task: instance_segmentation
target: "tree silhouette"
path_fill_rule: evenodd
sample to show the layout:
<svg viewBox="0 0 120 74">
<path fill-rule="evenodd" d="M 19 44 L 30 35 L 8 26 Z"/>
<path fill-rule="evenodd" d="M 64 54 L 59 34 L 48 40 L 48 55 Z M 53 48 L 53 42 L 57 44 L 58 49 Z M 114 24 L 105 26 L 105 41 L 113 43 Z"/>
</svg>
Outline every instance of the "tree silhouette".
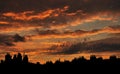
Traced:
<svg viewBox="0 0 120 74">
<path fill-rule="evenodd" d="M 4 67 L 2 66 L 6 67 L 3 69 L 8 70 L 10 70 L 11 69 L 15 71 L 15 70 L 22 71 L 26 71 L 30 72 L 34 70 L 35 70 L 35 72 L 41 73 L 45 74 L 43 73 L 50 73 L 56 71 L 61 73 L 62 72 L 66 72 L 64 71 L 68 72 L 81 73 L 83 71 L 84 73 L 83 69 L 86 70 L 92 69 L 91 70 L 93 73 L 97 68 L 95 67 L 103 67 L 100 69 L 98 70 L 104 70 L 103 68 L 108 68 L 110 66 L 110 68 L 112 69 L 120 66 L 120 58 L 118 58 L 115 56 L 110 56 L 109 59 L 104 59 L 101 57 L 97 58 L 95 55 L 91 55 L 90 58 L 90 60 L 88 60 L 83 56 L 76 58 L 75 58 L 71 61 L 66 61 L 66 60 L 62 62 L 61 63 L 60 59 L 57 60 L 53 63 L 52 61 L 48 61 L 44 64 L 40 64 L 39 62 L 35 63 L 34 63 L 29 62 L 28 58 L 29 59 L 27 55 L 23 55 L 22 57 L 21 53 L 16 54 L 18 55 L 15 54 L 13 57 L 12 59 L 12 57 L 8 52 L 5 56 L 5 60 L 1 60 L 0 67 Z M 10 68 L 12 67 L 15 69 Z M 111 67 L 111 66 L 115 66 L 113 67 Z"/>
</svg>

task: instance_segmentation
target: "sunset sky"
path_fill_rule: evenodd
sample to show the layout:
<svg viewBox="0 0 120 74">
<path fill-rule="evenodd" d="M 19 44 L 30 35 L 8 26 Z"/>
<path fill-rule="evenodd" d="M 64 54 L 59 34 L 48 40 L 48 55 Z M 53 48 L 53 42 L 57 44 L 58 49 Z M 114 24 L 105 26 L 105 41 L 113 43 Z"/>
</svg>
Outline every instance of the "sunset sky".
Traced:
<svg viewBox="0 0 120 74">
<path fill-rule="evenodd" d="M 5 54 L 9 52 L 10 54 L 14 54 L 18 52 L 24 53 L 28 55 L 31 62 L 37 62 L 44 63 L 47 61 L 54 61 L 58 59 L 63 60 L 70 60 L 76 57 L 83 56 L 87 58 L 91 55 L 104 56 L 102 57 L 106 58 L 111 55 L 115 55 L 120 56 L 120 0 L 0 0 L 0 59 L 3 59 Z"/>
</svg>

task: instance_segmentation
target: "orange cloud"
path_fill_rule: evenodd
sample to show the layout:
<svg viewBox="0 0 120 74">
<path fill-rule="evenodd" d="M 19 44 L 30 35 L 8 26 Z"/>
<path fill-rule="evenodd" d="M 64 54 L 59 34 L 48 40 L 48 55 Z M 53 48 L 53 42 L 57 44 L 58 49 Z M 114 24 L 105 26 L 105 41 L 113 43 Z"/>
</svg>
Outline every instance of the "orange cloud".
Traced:
<svg viewBox="0 0 120 74">
<path fill-rule="evenodd" d="M 37 13 L 36 13 L 33 11 L 27 11 L 19 13 L 10 12 L 2 14 L 4 15 L 2 16 L 9 17 L 10 17 L 15 20 L 23 20 L 24 22 L 24 20 L 28 21 L 34 19 L 38 19 L 42 20 L 52 16 L 58 16 L 59 14 L 57 12 L 61 13 L 62 12 L 66 11 L 68 8 L 68 6 L 66 6 L 62 9 L 59 8 L 55 9 L 49 9 L 45 11 Z"/>
<path fill-rule="evenodd" d="M 1 26 L 0 24 L 0 29 L 1 33 L 9 33 L 11 32 L 16 33 L 14 32 L 19 33 L 23 31 L 28 31 L 36 29 L 34 28 L 53 29 L 57 29 L 61 30 L 65 28 L 68 28 L 72 26 L 76 26 L 86 23 L 95 22 L 97 20 L 102 21 L 100 22 L 105 21 L 118 21 L 117 19 L 120 14 L 118 13 L 113 14 L 112 12 L 107 11 L 96 13 L 88 13 L 83 10 L 81 10 L 79 9 L 73 12 L 69 12 L 70 8 L 70 6 L 64 6 L 63 8 L 59 8 L 49 9 L 42 11 L 38 12 L 32 11 L 16 12 L 15 14 L 15 12 L 11 12 L 3 13 L 3 15 L 1 16 L 5 17 L 5 20 L 10 22 L 1 21 L 0 22 Z M 70 34 L 64 35 L 64 33 L 62 34 L 65 39 L 66 35 L 68 37 L 73 37 L 71 38 L 77 37 L 79 36 L 72 34 L 71 36 Z M 52 37 L 56 37 L 55 36 L 60 38 L 62 36 L 57 35 L 57 36 L 53 34 L 53 36 L 51 35 Z M 47 37 L 48 35 L 44 36 L 42 37 Z M 8 19 L 9 16 L 10 21 Z M 85 33 L 88 34 L 90 33 Z"/>
<path fill-rule="evenodd" d="M 13 22 L 7 22 L 9 23 L 8 25 L 5 21 L 5 24 L 0 24 L 0 34 L 4 34 L 5 32 L 5 34 L 10 33 L 14 33 L 12 34 L 18 33 L 22 33 L 24 30 L 24 35 L 26 31 L 27 32 L 31 32 L 29 31 L 33 30 L 37 28 L 41 29 L 43 27 L 39 26 L 35 26 L 37 25 L 35 24 L 32 25 L 27 23 Z M 4 23 L 3 21 L 2 23 Z"/>
<path fill-rule="evenodd" d="M 43 11 L 39 12 L 31 11 L 17 12 L 19 13 L 11 12 L 3 13 L 3 17 L 6 17 L 6 20 L 8 16 L 10 20 L 11 17 L 11 20 L 9 24 L 10 25 L 12 26 L 10 27 L 7 26 L 7 24 L 4 28 L 2 25 L 2 28 L 6 29 L 6 27 L 9 31 L 10 28 L 20 29 L 18 28 L 25 27 L 27 28 L 32 27 L 39 27 L 55 29 L 60 29 L 65 28 L 71 26 L 77 26 L 87 22 L 87 23 L 89 22 L 93 22 L 97 20 L 102 21 L 117 21 L 117 19 L 120 14 L 118 13 L 113 14 L 113 13 L 108 11 L 104 12 L 94 13 L 88 13 L 82 10 L 80 10 L 80 9 L 73 12 L 68 12 L 70 8 L 69 6 L 65 6 L 62 8 L 58 8 L 50 9 Z M 6 24 L 8 23 L 6 22 L 2 22 L 1 20 L 1 23 Z"/>
<path fill-rule="evenodd" d="M 4 21 L 0 21 L 0 24 L 9 24 L 9 22 Z"/>
<path fill-rule="evenodd" d="M 81 13 L 81 17 L 76 17 L 76 19 L 69 22 L 68 23 L 69 25 L 74 26 L 80 25 L 87 22 L 93 22 L 97 20 L 102 21 L 115 21 L 117 18 L 118 14 L 114 15 L 111 14 L 113 13 L 105 12 L 100 12 L 102 13 L 92 15 L 90 14 Z M 73 14 L 69 14 L 71 15 L 75 15 L 75 13 L 71 13 Z M 119 13 L 119 15 L 120 15 L 120 14 Z"/>
<path fill-rule="evenodd" d="M 18 27 L 6 28 L 2 27 L 1 29 L 0 27 L 1 31 L 0 29 L 1 33 L 1 34 L 8 33 L 13 33 L 13 34 L 17 33 L 21 33 L 23 31 L 28 31 L 33 30 L 37 27 L 27 27 L 27 30 L 26 27 L 22 27 L 16 28 Z"/>
<path fill-rule="evenodd" d="M 2 14 L 7 17 L 10 17 L 15 20 L 25 20 L 29 21 L 27 20 L 38 19 L 44 19 L 50 16 L 50 14 L 54 11 L 52 10 L 48 10 L 41 13 L 35 14 L 34 15 L 34 11 L 28 11 L 20 13 L 16 13 L 10 12 Z"/>
<path fill-rule="evenodd" d="M 112 22 L 117 21 L 118 21 L 118 17 L 120 14 L 114 14 L 110 12 L 101 12 L 97 14 L 93 14 L 85 13 L 81 10 L 78 10 L 78 11 L 71 13 L 67 13 L 65 12 L 61 13 L 61 16 L 55 15 L 59 18 L 55 18 L 55 21 L 54 19 L 50 24 L 49 22 L 50 28 L 54 29 L 58 28 L 56 29 L 64 28 L 70 26 L 76 26 L 86 23 L 94 22 L 98 20 L 101 21 L 114 21 Z M 59 19 L 59 21 L 57 20 L 56 19 Z"/>
</svg>

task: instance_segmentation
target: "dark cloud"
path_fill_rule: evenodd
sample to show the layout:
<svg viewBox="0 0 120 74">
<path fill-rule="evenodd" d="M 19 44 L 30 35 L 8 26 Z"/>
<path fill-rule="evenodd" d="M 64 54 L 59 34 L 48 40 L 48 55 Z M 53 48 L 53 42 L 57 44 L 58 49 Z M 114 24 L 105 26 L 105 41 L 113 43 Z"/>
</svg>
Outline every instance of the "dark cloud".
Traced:
<svg viewBox="0 0 120 74">
<path fill-rule="evenodd" d="M 0 35 L 0 45 L 11 46 L 15 45 L 12 43 L 12 41 L 11 36 L 7 35 Z"/>
<path fill-rule="evenodd" d="M 0 29 L 5 29 L 13 25 L 7 24 L 0 24 Z"/>
<path fill-rule="evenodd" d="M 119 43 L 120 39 L 120 38 L 106 38 L 108 39 L 104 39 L 90 42 L 84 43 L 80 43 L 82 42 L 75 44 L 74 44 L 70 46 L 67 47 L 65 46 L 66 47 L 62 46 L 62 50 L 57 52 L 53 52 L 52 54 L 73 54 L 85 52 L 91 52 L 89 53 L 94 52 L 109 52 L 116 51 L 120 51 L 120 41 Z M 56 49 L 55 47 L 54 50 L 57 50 L 58 47 L 56 45 Z"/>
<path fill-rule="evenodd" d="M 0 3 L 0 9 L 3 11 L 16 11 L 14 12 L 21 11 L 25 11 L 32 10 L 41 11 L 43 10 L 53 8 L 51 9 L 63 7 L 66 5 L 70 6 L 72 8 L 68 11 L 75 11 L 79 9 L 83 10 L 87 12 L 99 11 L 106 10 L 115 10 L 113 11 L 119 10 L 120 4 L 119 5 L 120 1 L 118 0 L 87 0 L 89 1 L 83 0 L 59 0 L 61 1 L 57 0 L 46 0 L 48 1 L 44 0 L 23 0 L 25 1 L 17 0 L 1 0 Z"/>
<path fill-rule="evenodd" d="M 120 25 L 111 25 L 113 26 L 108 26 L 109 28 L 116 29 L 120 29 Z"/>
<path fill-rule="evenodd" d="M 13 36 L 14 42 L 25 42 L 25 37 L 23 37 L 18 34 L 17 34 Z"/>
<path fill-rule="evenodd" d="M 42 0 L 23 0 L 25 1 L 17 0 L 6 0 L 8 1 L 1 0 L 0 3 L 1 6 L 0 6 L 3 11 L 12 11 L 16 12 L 25 11 L 33 10 L 38 11 L 42 11 L 46 9 L 53 8 L 54 8 L 55 4 L 56 6 L 58 3 L 57 1 L 57 4 L 56 4 L 56 0 L 55 2 L 51 2 L 51 0 L 46 0 L 48 1 Z M 53 3 L 54 5 L 52 5 Z"/>
<path fill-rule="evenodd" d="M 85 51 L 84 48 L 87 46 L 83 43 L 76 43 L 78 44 L 74 44 L 67 48 L 68 49 L 64 48 L 62 52 L 60 52 L 58 53 L 65 54 L 73 54 Z"/>
<path fill-rule="evenodd" d="M 116 33 L 112 34 L 112 36 L 119 37 L 120 37 L 120 33 Z"/>
<path fill-rule="evenodd" d="M 5 35 L 1 34 L 0 37 L 0 45 L 7 46 L 14 46 L 15 45 L 14 42 L 25 42 L 25 38 L 17 34 L 15 35 Z"/>
</svg>

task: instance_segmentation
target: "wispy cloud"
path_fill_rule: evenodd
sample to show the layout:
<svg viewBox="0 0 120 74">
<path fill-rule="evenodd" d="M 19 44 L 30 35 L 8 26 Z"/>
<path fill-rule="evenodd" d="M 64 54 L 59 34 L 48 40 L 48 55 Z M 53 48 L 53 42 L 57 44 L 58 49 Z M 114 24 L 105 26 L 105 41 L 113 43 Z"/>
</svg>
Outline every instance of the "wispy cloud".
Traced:
<svg viewBox="0 0 120 74">
<path fill-rule="evenodd" d="M 106 27 L 102 29 L 98 29 L 89 31 L 80 30 L 72 31 L 67 31 L 63 32 L 56 30 L 35 30 L 36 34 L 36 35 L 29 36 L 33 39 L 46 38 L 75 38 L 89 36 L 96 35 L 104 33 L 111 34 L 116 33 L 120 33 L 120 28 L 118 24 L 118 27 L 112 26 Z"/>
<path fill-rule="evenodd" d="M 49 10 L 39 13 L 35 14 L 34 11 L 29 11 L 18 13 L 11 12 L 5 13 L 2 15 L 4 16 L 12 18 L 14 20 L 21 20 L 26 21 L 24 20 L 28 21 L 34 19 L 40 19 L 41 20 L 46 18 L 50 16 L 53 11 L 54 10 Z"/>
<path fill-rule="evenodd" d="M 59 16 L 59 14 L 67 10 L 69 8 L 66 6 L 63 8 L 50 9 L 42 12 L 37 12 L 37 13 L 34 11 L 28 11 L 17 13 L 11 12 L 3 13 L 3 16 L 12 18 L 14 20 L 19 20 L 28 21 L 37 19 L 40 20 L 41 20 L 51 17 L 55 16 L 53 17 Z"/>
</svg>

